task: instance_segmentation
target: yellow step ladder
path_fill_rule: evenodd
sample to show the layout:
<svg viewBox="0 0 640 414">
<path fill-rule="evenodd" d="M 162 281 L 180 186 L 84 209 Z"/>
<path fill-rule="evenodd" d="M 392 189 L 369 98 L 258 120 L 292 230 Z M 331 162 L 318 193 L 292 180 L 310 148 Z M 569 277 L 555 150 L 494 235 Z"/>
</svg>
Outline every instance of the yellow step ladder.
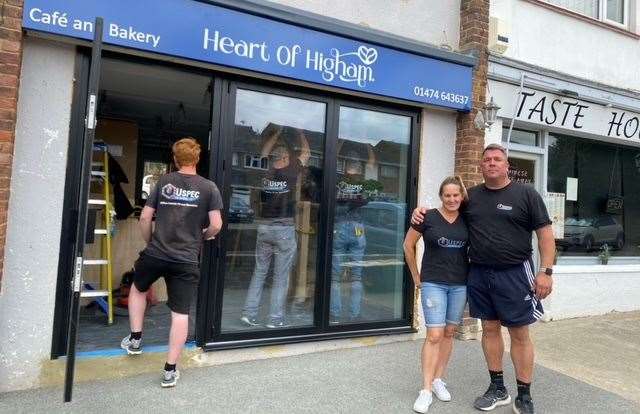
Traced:
<svg viewBox="0 0 640 414">
<path fill-rule="evenodd" d="M 85 282 L 80 295 L 83 298 L 92 298 L 100 308 L 104 311 L 108 318 L 108 325 L 113 324 L 113 303 L 111 233 L 112 222 L 111 215 L 112 210 L 109 177 L 109 170 L 108 163 L 109 159 L 108 148 L 106 143 L 96 142 L 93 148 L 94 154 L 99 154 L 97 158 L 101 161 L 92 161 L 91 176 L 92 182 L 101 182 L 103 198 L 97 199 L 89 198 L 88 203 L 91 206 L 99 206 L 98 208 L 102 210 L 102 224 L 105 228 L 94 228 L 94 236 L 101 236 L 101 258 L 87 259 L 82 260 L 84 265 L 93 266 L 101 266 L 100 285 L 98 289 L 89 283 Z"/>
</svg>

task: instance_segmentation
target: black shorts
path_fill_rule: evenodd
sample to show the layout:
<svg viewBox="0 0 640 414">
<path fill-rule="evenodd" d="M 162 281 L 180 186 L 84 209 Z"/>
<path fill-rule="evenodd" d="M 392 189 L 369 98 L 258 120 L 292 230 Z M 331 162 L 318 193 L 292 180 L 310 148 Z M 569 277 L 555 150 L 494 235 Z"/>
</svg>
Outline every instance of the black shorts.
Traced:
<svg viewBox="0 0 640 414">
<path fill-rule="evenodd" d="M 504 327 L 517 327 L 532 324 L 543 316 L 543 308 L 541 302 L 534 294 L 534 277 L 532 260 L 528 259 L 522 264 L 504 269 L 499 269 L 489 266 L 471 264 L 467 287 L 470 316 L 483 320 L 499 320 Z"/>
<path fill-rule="evenodd" d="M 156 280 L 164 276 L 167 287 L 168 298 L 167 305 L 172 311 L 182 314 L 189 314 L 190 305 L 197 291 L 200 272 L 198 264 L 180 263 L 167 261 L 147 255 L 142 252 L 136 261 L 134 267 L 135 272 L 133 282 L 136 288 L 141 292 L 146 292 Z"/>
</svg>

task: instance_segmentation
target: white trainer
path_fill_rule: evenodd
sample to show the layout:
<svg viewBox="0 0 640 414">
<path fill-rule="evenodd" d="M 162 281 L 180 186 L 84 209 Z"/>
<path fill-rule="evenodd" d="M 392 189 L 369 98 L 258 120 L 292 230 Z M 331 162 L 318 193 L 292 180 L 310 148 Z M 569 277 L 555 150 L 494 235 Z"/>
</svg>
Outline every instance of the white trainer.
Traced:
<svg viewBox="0 0 640 414">
<path fill-rule="evenodd" d="M 451 401 L 452 397 L 446 387 L 446 383 L 440 378 L 435 378 L 432 384 L 432 391 L 440 401 L 447 402 Z"/>
<path fill-rule="evenodd" d="M 433 400 L 431 391 L 421 389 L 418 397 L 414 403 L 413 408 L 414 411 L 420 413 L 427 413 L 428 410 Z"/>
</svg>

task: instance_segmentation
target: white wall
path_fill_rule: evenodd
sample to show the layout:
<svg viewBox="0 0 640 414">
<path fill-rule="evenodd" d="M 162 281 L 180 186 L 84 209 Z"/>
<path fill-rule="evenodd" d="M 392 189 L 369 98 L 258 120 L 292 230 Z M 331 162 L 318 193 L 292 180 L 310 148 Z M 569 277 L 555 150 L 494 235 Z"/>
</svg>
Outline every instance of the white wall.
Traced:
<svg viewBox="0 0 640 414">
<path fill-rule="evenodd" d="M 554 290 L 551 296 L 544 302 L 546 318 L 561 319 L 605 314 L 614 311 L 622 312 L 627 311 L 640 310 L 640 265 L 610 265 L 599 265 L 564 265 L 556 267 L 554 273 Z"/>
<path fill-rule="evenodd" d="M 75 52 L 74 47 L 25 38 L 18 107 L 14 155 L 9 205 L 2 288 L 0 295 L 0 363 L 2 370 L 0 377 L 0 391 L 36 386 L 41 363 L 50 358 L 63 202 L 74 69 Z"/>
<path fill-rule="evenodd" d="M 356 24 L 438 46 L 445 42 L 457 50 L 459 39 L 459 28 L 460 0 L 348 0 L 270 0 L 270 1 L 310 12 Z"/>
<path fill-rule="evenodd" d="M 637 66 L 640 61 L 640 40 L 627 36 L 606 28 L 521 0 L 491 0 L 490 15 L 498 17 L 510 26 L 509 39 L 509 46 L 504 56 L 560 72 L 618 87 L 640 91 L 640 77 Z"/>
<path fill-rule="evenodd" d="M 417 196 L 418 204 L 430 207 L 438 207 L 440 203 L 438 192 L 440 184 L 445 177 L 453 174 L 454 169 L 456 130 L 456 113 L 434 110 L 423 110 L 419 161 L 418 184 L 418 192 Z"/>
</svg>

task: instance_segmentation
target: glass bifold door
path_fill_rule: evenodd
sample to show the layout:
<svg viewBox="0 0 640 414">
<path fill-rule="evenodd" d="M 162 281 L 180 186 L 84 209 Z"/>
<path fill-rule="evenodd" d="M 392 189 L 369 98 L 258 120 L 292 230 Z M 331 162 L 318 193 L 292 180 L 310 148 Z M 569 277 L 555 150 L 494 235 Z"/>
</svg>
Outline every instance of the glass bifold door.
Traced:
<svg viewBox="0 0 640 414">
<path fill-rule="evenodd" d="M 210 312 L 209 343 L 406 326 L 410 325 L 412 297 L 404 265 L 402 243 L 408 220 L 408 203 L 412 194 L 412 141 L 417 117 L 413 113 L 238 83 L 226 85 L 227 97 L 221 100 L 222 114 L 219 155 L 223 160 L 216 175 L 224 198 L 225 227 L 219 237 L 217 259 L 211 263 Z"/>
</svg>

